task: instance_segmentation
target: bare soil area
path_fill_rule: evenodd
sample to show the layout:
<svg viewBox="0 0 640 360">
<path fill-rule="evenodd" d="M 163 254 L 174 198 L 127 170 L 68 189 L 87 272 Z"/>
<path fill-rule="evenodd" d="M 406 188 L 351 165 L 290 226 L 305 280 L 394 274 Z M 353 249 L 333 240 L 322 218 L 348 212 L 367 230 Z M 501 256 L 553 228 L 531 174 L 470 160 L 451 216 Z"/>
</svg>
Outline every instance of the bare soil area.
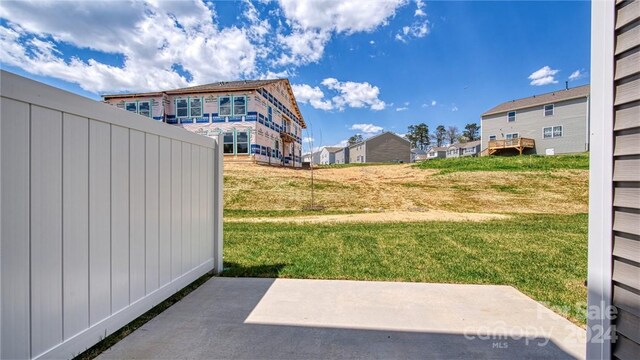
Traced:
<svg viewBox="0 0 640 360">
<path fill-rule="evenodd" d="M 448 213 L 474 213 L 478 216 L 489 214 L 528 213 L 550 213 L 563 214 L 586 213 L 588 209 L 588 170 L 568 170 L 525 172 L 460 172 L 441 174 L 436 170 L 424 170 L 415 168 L 408 164 L 314 169 L 315 203 L 331 210 L 366 213 L 358 215 L 366 219 L 373 216 L 378 223 L 383 217 L 409 218 L 443 216 Z M 225 208 L 251 210 L 299 210 L 311 204 L 311 171 L 272 167 L 250 164 L 227 163 L 224 170 L 225 186 Z M 338 215 L 346 219 L 356 215 Z"/>
</svg>

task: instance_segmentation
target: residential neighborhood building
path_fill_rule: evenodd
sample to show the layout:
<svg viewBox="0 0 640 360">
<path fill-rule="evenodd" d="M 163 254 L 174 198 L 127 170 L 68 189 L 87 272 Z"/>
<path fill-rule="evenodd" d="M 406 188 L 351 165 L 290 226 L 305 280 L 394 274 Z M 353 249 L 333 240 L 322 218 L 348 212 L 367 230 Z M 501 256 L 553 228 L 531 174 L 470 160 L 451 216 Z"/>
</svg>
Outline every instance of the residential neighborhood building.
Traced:
<svg viewBox="0 0 640 360">
<path fill-rule="evenodd" d="M 411 161 L 411 145 L 408 140 L 392 132 L 384 132 L 356 144 L 349 146 L 349 163 L 368 163 L 391 162 L 396 162 L 407 163 Z"/>
<path fill-rule="evenodd" d="M 438 158 L 446 158 L 447 154 L 447 147 L 432 147 L 427 151 L 426 158 L 428 160 Z"/>
<path fill-rule="evenodd" d="M 427 151 L 417 148 L 413 148 L 415 149 L 411 149 L 411 162 L 417 162 L 422 161 L 427 159 Z"/>
<path fill-rule="evenodd" d="M 340 147 L 324 147 L 320 152 L 320 160 L 319 164 L 327 165 L 328 164 L 334 164 L 335 162 L 335 154 L 343 148 Z"/>
<path fill-rule="evenodd" d="M 303 162 L 307 162 L 311 164 L 319 164 L 320 162 L 320 155 L 321 151 L 317 151 L 312 153 L 307 153 L 303 155 Z"/>
<path fill-rule="evenodd" d="M 462 157 L 476 157 L 480 155 L 481 151 L 481 140 L 476 140 L 478 141 L 473 141 L 459 144 L 459 151 L 460 149 L 459 156 Z"/>
<path fill-rule="evenodd" d="M 335 152 L 335 163 L 338 164 L 348 164 L 349 162 L 349 147 L 345 147 Z"/>
<path fill-rule="evenodd" d="M 306 124 L 298 106 L 288 79 L 272 79 L 274 80 L 231 81 L 156 92 L 103 95 L 104 101 L 114 106 L 206 136 L 216 136 L 223 134 L 225 162 L 234 161 L 247 161 L 266 164 L 295 167 L 300 167 L 302 162 L 302 129 L 306 129 Z"/>
<path fill-rule="evenodd" d="M 589 107 L 590 85 L 584 85 L 521 99 L 504 102 L 482 114 L 481 136 L 482 140 L 481 149 L 487 149 L 487 154 L 517 153 L 546 154 L 550 155 L 557 154 L 585 152 L 589 150 Z"/>
<path fill-rule="evenodd" d="M 446 159 L 447 158 L 456 158 L 460 156 L 460 148 L 459 144 L 455 143 L 457 144 L 452 144 L 447 147 Z"/>
</svg>

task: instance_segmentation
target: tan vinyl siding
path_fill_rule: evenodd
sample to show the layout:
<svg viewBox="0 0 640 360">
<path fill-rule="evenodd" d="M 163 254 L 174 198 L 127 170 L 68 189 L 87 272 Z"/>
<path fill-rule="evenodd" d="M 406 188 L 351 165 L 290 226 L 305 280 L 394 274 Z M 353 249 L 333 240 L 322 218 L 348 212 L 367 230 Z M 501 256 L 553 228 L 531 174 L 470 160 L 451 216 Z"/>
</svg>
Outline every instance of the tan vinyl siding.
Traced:
<svg viewBox="0 0 640 360">
<path fill-rule="evenodd" d="M 635 359 L 640 352 L 640 216 L 640 204 L 640 0 L 618 2 L 616 13 L 616 28 L 614 96 L 614 139 L 613 210 L 613 288 L 613 305 L 620 309 L 615 321 L 617 340 L 613 346 L 613 356 L 619 359 Z"/>
<path fill-rule="evenodd" d="M 410 163 L 410 143 L 407 141 L 400 138 L 394 134 L 386 133 L 367 141 L 366 154 L 366 162 L 399 162 Z"/>
</svg>

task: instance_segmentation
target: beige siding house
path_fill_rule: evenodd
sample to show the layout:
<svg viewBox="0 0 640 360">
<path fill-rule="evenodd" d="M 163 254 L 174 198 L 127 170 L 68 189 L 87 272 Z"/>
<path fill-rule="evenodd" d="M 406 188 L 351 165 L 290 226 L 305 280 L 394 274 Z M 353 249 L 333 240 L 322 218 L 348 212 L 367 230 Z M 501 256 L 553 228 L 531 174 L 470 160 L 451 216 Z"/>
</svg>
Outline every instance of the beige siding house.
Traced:
<svg viewBox="0 0 640 360">
<path fill-rule="evenodd" d="M 503 103 L 482 114 L 481 136 L 482 140 L 481 150 L 493 148 L 507 144 L 505 151 L 509 149 L 509 145 L 518 143 L 516 139 L 533 139 L 533 146 L 527 146 L 524 152 L 535 154 L 556 154 L 585 152 L 589 150 L 589 84 L 579 87 L 538 95 L 522 99 L 514 100 Z"/>
<path fill-rule="evenodd" d="M 427 151 L 426 158 L 428 160 L 438 158 L 446 158 L 447 154 L 447 147 L 432 147 Z"/>
<path fill-rule="evenodd" d="M 481 142 L 482 141 L 479 140 L 475 141 L 464 143 L 459 144 L 460 156 L 463 157 L 474 157 L 479 156 L 479 155 L 481 151 Z"/>
<path fill-rule="evenodd" d="M 447 147 L 446 158 L 456 158 L 460 156 L 460 144 L 456 144 L 453 144 Z"/>
<path fill-rule="evenodd" d="M 222 82 L 171 90 L 145 93 L 102 95 L 105 102 L 119 108 L 206 136 L 224 135 L 224 161 L 245 161 L 282 166 L 300 167 L 302 160 L 302 130 L 306 128 L 306 124 L 301 114 L 288 79 Z"/>
<path fill-rule="evenodd" d="M 350 148 L 346 147 L 335 152 L 335 163 L 338 164 L 345 164 L 349 163 L 349 149 Z"/>
<path fill-rule="evenodd" d="M 343 148 L 340 147 L 324 147 L 320 152 L 320 160 L 319 164 L 326 165 L 335 163 L 335 154 Z"/>
<path fill-rule="evenodd" d="M 359 143 L 349 146 L 349 157 L 350 163 L 368 163 L 391 162 L 396 162 L 409 163 L 411 160 L 411 151 L 410 142 L 404 138 L 392 132 L 384 132 L 384 133 L 374 136 Z"/>
</svg>

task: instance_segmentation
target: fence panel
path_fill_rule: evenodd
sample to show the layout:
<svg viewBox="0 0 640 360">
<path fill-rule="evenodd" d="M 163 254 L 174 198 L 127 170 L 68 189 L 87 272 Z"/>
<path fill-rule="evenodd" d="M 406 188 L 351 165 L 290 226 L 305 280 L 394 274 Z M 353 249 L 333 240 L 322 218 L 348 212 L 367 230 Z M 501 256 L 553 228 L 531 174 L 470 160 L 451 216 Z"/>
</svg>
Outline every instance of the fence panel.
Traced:
<svg viewBox="0 0 640 360">
<path fill-rule="evenodd" d="M 2 71 L 0 75 L 0 173 L 2 181 L 0 189 L 0 358 L 71 358 L 131 321 L 207 272 L 222 270 L 222 195 L 222 152 L 218 139 L 211 139 Z"/>
</svg>

